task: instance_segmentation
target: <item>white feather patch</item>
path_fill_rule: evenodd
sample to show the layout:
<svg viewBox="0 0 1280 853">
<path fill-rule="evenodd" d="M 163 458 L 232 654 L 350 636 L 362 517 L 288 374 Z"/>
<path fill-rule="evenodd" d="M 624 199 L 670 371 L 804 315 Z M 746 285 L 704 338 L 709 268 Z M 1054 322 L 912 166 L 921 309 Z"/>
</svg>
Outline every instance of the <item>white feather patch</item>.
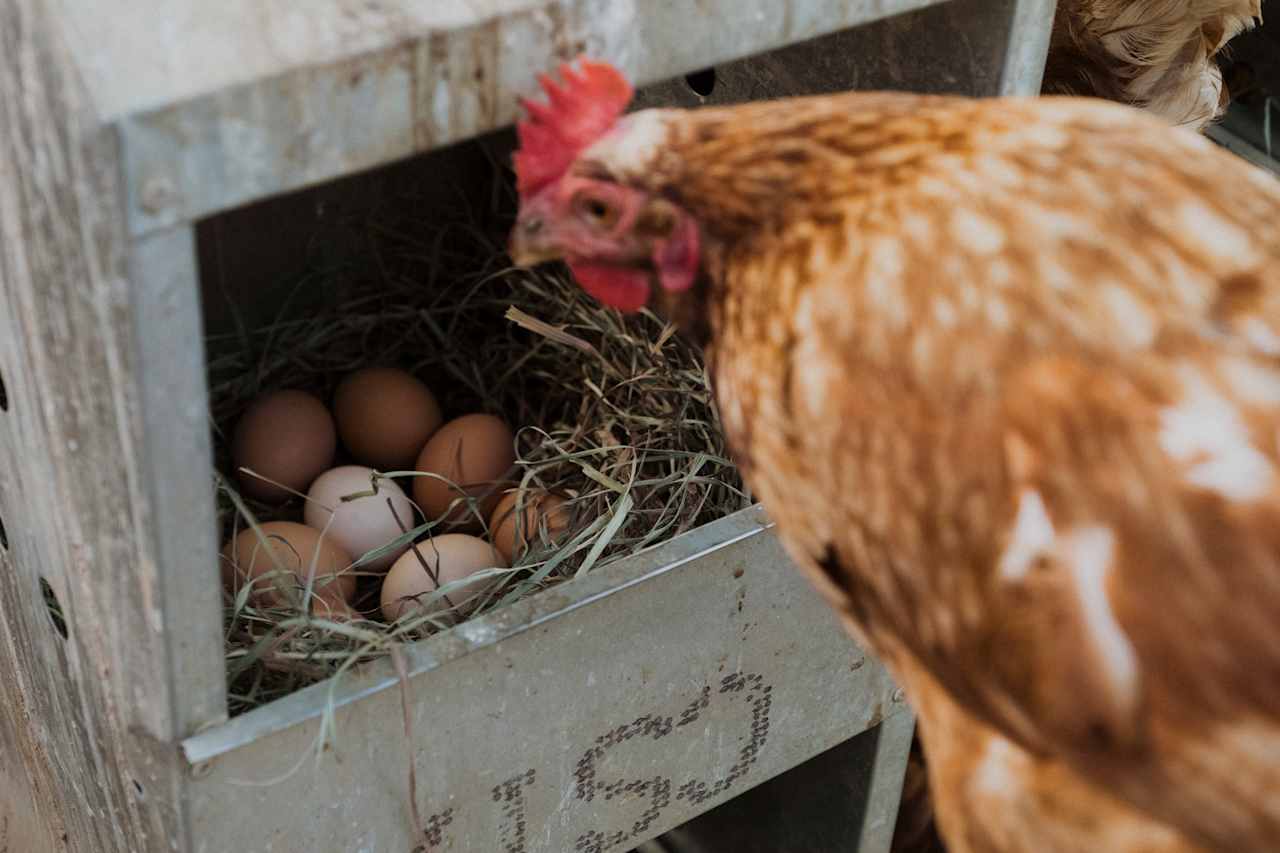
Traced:
<svg viewBox="0 0 1280 853">
<path fill-rule="evenodd" d="M 984 255 L 996 254 L 1006 246 L 1006 235 L 1004 229 L 990 219 L 971 210 L 960 208 L 951 216 L 950 229 L 952 234 L 961 244 L 977 254 Z"/>
<path fill-rule="evenodd" d="M 1020 493 L 1018 507 L 1010 539 L 999 561 L 998 567 L 1001 577 L 1008 580 L 1018 580 L 1024 577 L 1037 558 L 1053 546 L 1055 532 L 1042 498 L 1038 491 L 1027 487 Z"/>
<path fill-rule="evenodd" d="M 1252 445 L 1248 431 L 1235 406 L 1215 391 L 1204 378 L 1194 371 L 1184 371 L 1184 396 L 1178 403 L 1161 411 L 1159 442 L 1166 453 L 1187 467 L 1186 478 L 1189 483 L 1237 501 L 1257 500 L 1270 493 L 1274 479 L 1274 470 L 1268 458 Z"/>
<path fill-rule="evenodd" d="M 1018 793 L 1020 786 L 1019 771 L 1021 767 L 1015 768 L 1014 764 L 1025 765 L 1022 754 L 1017 750 L 1003 737 L 993 736 L 988 741 L 981 760 L 974 769 L 972 782 L 980 793 L 991 796 L 1011 797 Z"/>
<path fill-rule="evenodd" d="M 902 278 L 905 268 L 905 262 L 902 246 L 895 240 L 882 239 L 873 242 L 867 251 L 864 278 L 867 296 L 874 305 L 884 311 L 886 319 L 896 328 L 905 325 L 908 319 L 908 308 L 902 286 Z"/>
<path fill-rule="evenodd" d="M 1241 332 L 1246 341 L 1257 350 L 1268 355 L 1280 355 L 1280 337 L 1261 317 L 1251 316 L 1241 321 Z"/>
<path fill-rule="evenodd" d="M 1226 379 L 1232 390 L 1243 400 L 1260 405 L 1280 405 L 1280 371 L 1262 365 L 1250 359 L 1236 357 L 1224 358 L 1219 362 L 1221 375 Z"/>
<path fill-rule="evenodd" d="M 1107 580 L 1113 566 L 1115 545 L 1115 535 L 1109 528 L 1095 525 L 1072 529 L 1060 538 L 1058 544 L 1063 561 L 1070 571 L 1087 630 L 1098 653 L 1115 701 L 1120 707 L 1131 707 L 1138 697 L 1138 665 L 1135 652 L 1112 610 L 1107 590 Z"/>
<path fill-rule="evenodd" d="M 949 300 L 944 297 L 935 297 L 933 303 L 933 307 L 935 319 L 939 324 L 945 328 L 953 327 L 957 321 L 957 314 L 955 306 Z"/>
<path fill-rule="evenodd" d="M 1229 222 L 1220 215 L 1203 204 L 1195 202 L 1187 202 L 1180 207 L 1177 214 L 1185 236 L 1199 245 L 1207 254 L 1225 261 L 1231 261 L 1244 265 L 1250 265 L 1257 260 L 1257 252 L 1249 235 L 1241 228 Z"/>
<path fill-rule="evenodd" d="M 1150 345 L 1156 334 L 1156 322 L 1151 312 L 1139 302 L 1129 289 L 1118 284 L 1112 284 L 1105 287 L 1102 292 L 1105 301 L 1120 334 L 1134 347 L 1145 347 Z"/>
<path fill-rule="evenodd" d="M 598 160 L 617 175 L 631 175 L 649 169 L 661 150 L 666 146 L 669 134 L 669 117 L 673 111 L 661 109 L 649 109 L 636 112 L 619 119 L 616 127 L 593 144 L 584 152 L 583 157 Z"/>
</svg>

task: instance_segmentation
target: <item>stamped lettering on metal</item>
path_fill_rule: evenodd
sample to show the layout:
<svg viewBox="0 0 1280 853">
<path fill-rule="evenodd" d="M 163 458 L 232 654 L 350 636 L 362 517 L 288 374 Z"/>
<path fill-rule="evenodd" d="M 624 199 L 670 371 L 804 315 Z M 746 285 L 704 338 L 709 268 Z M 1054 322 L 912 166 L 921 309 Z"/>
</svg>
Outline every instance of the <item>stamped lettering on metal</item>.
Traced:
<svg viewBox="0 0 1280 853">
<path fill-rule="evenodd" d="M 769 736 L 772 685 L 766 684 L 762 676 L 752 673 L 733 673 L 723 677 L 717 687 L 704 686 L 697 697 L 673 714 L 648 713 L 598 735 L 577 761 L 573 777 L 572 797 L 580 802 L 608 802 L 624 798 L 631 802 L 642 799 L 647 806 L 630 826 L 590 829 L 576 837 L 573 853 L 605 853 L 629 841 L 642 841 L 674 800 L 698 804 L 723 794 L 744 778 L 756 762 Z M 655 775 L 639 778 L 604 777 L 598 770 L 612 751 L 630 740 L 640 744 L 680 735 L 683 730 L 702 719 L 704 713 L 714 702 L 745 701 L 751 706 L 751 724 L 736 760 L 719 779 L 682 779 L 677 783 L 667 776 Z M 530 816 L 525 791 L 538 783 L 536 770 L 530 768 L 493 787 L 491 803 L 480 802 L 444 810 L 429 816 L 425 828 L 425 848 L 428 852 L 449 850 L 457 841 L 448 831 L 457 809 L 492 808 L 491 822 L 499 839 L 500 853 L 529 853 L 528 834 L 532 821 L 541 822 L 545 815 Z"/>
</svg>

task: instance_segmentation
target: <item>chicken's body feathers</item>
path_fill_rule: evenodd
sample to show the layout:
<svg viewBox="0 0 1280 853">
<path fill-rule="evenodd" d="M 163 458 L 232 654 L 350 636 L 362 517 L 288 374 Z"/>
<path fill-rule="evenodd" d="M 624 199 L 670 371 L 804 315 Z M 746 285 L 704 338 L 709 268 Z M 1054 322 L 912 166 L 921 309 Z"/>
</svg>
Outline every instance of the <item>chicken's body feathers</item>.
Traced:
<svg viewBox="0 0 1280 853">
<path fill-rule="evenodd" d="M 594 180 L 617 181 L 697 221 L 704 276 L 690 290 L 655 289 L 655 307 L 709 338 L 708 361 L 730 447 L 793 556 L 858 637 L 883 656 L 918 708 L 938 814 L 956 853 L 1271 851 L 1280 834 L 1280 681 L 1280 210 L 1280 183 L 1200 138 L 1127 108 L 1085 99 L 988 100 L 862 93 L 702 110 L 637 113 L 585 153 L 575 168 Z"/>
<path fill-rule="evenodd" d="M 1167 133 L 1129 110 L 1069 99 L 1000 102 L 852 95 L 684 115 L 670 126 L 679 174 L 649 173 L 710 232 L 710 367 L 734 454 L 792 550 L 860 633 L 904 672 L 925 671 L 946 692 L 943 704 L 1024 754 L 1008 773 L 1011 784 L 1052 792 L 1043 780 L 1074 773 L 1207 844 L 1259 852 L 1280 836 L 1280 799 L 1260 800 L 1255 792 L 1280 790 L 1280 452 L 1280 364 L 1270 342 L 1280 340 L 1280 193 L 1272 181 L 1190 134 Z M 1253 738 L 1227 733 L 1234 724 L 1257 727 Z"/>
</svg>

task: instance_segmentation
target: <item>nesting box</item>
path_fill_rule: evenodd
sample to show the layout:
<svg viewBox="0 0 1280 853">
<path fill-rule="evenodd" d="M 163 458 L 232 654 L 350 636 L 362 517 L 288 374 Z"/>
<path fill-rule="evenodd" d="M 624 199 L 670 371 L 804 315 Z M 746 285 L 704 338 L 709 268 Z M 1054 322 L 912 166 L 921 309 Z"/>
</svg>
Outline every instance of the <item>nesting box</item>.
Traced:
<svg viewBox="0 0 1280 853">
<path fill-rule="evenodd" d="M 852 88 L 886 87 L 982 94 L 1036 92 L 1047 43 L 1053 0 L 797 0 L 743 3 L 736 0 L 314 0 L 307 2 L 161 0 L 2 0 L 0 15 L 0 850 L 111 851 L 624 851 L 861 732 L 877 732 L 858 832 L 864 852 L 888 850 L 912 716 L 882 667 L 856 647 L 784 556 L 761 509 L 745 510 L 406 649 L 402 673 L 389 660 L 228 719 L 202 309 L 217 264 L 253 255 L 267 268 L 289 242 L 254 203 L 291 194 L 348 192 L 334 181 L 417 157 L 431 170 L 433 151 L 509 124 L 538 74 L 582 52 L 612 60 L 643 85 L 640 103 L 693 104 Z M 318 755 L 312 748 L 323 726 L 338 733 Z M 239 282 L 236 299 L 255 299 L 255 282 Z"/>
</svg>

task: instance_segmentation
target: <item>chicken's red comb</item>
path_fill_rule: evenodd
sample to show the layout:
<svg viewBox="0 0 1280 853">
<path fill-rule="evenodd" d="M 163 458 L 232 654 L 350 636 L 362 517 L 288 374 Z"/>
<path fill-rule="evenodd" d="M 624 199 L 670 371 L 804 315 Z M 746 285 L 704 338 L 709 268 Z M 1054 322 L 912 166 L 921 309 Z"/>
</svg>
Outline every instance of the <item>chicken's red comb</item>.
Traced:
<svg viewBox="0 0 1280 853">
<path fill-rule="evenodd" d="M 564 85 L 559 85 L 545 74 L 539 78 L 548 99 L 547 105 L 531 99 L 520 101 L 529 116 L 517 124 L 519 147 L 513 158 L 519 192 L 523 197 L 531 194 L 559 178 L 570 166 L 579 153 L 611 128 L 625 110 L 633 95 L 633 88 L 619 70 L 609 63 L 584 59 L 580 60 L 577 72 L 570 63 L 563 63 L 559 70 Z"/>
</svg>

